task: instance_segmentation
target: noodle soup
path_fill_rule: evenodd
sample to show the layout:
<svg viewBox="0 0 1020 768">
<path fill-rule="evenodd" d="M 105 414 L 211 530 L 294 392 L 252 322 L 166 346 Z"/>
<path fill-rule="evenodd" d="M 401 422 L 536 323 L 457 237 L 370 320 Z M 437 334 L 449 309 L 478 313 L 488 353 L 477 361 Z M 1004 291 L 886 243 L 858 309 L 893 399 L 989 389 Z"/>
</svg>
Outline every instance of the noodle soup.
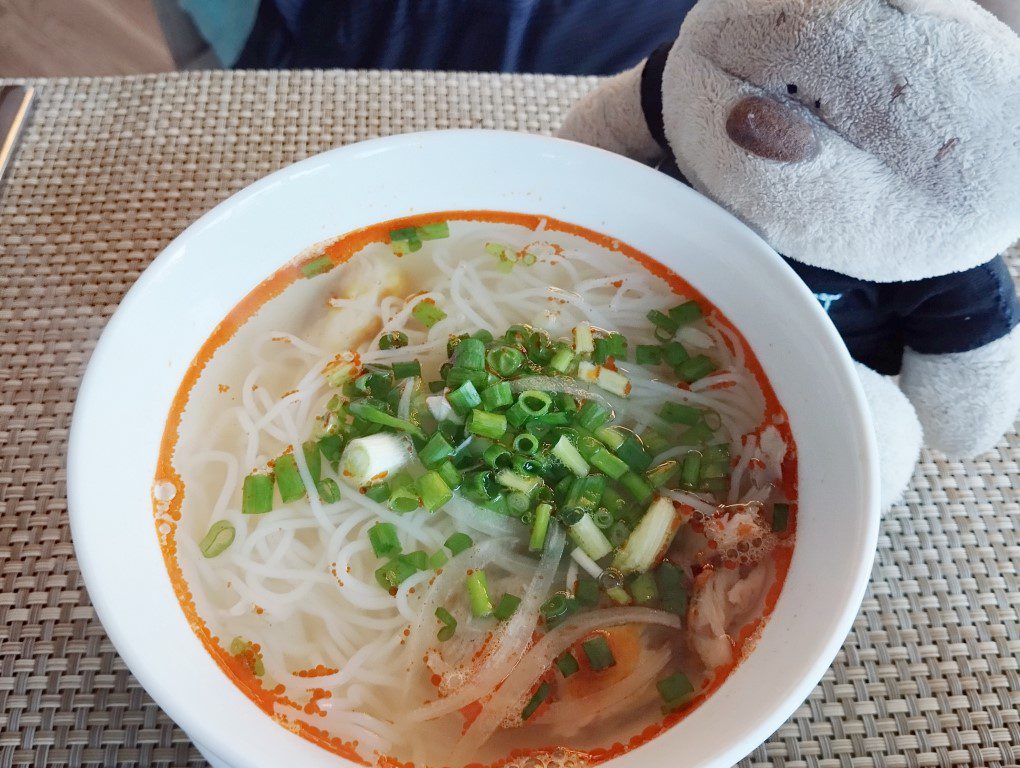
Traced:
<svg viewBox="0 0 1020 768">
<path fill-rule="evenodd" d="M 710 695 L 751 649 L 783 586 L 796 528 L 796 452 L 784 412 L 746 342 L 716 309 L 672 272 L 620 242 L 549 218 L 492 212 L 449 212 L 381 224 L 341 238 L 279 270 L 239 305 L 205 344 L 184 379 L 167 423 L 153 494 L 158 535 L 181 606 L 207 649 L 241 689 L 276 721 L 343 757 L 368 765 L 457 766 L 503 762 L 581 766 L 600 762 L 655 737 Z"/>
</svg>

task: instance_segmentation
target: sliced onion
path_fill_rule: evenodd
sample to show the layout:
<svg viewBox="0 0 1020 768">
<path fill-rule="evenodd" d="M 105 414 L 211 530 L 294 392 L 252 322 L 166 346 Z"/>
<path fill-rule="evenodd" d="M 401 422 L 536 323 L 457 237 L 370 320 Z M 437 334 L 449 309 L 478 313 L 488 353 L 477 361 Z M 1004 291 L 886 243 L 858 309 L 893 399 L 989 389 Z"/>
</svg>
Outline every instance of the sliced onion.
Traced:
<svg viewBox="0 0 1020 768">
<path fill-rule="evenodd" d="M 455 748 L 450 760 L 451 765 L 461 763 L 492 735 L 514 707 L 520 703 L 537 680 L 563 651 L 596 629 L 630 623 L 654 624 L 676 629 L 680 629 L 680 619 L 677 615 L 654 609 L 628 607 L 602 609 L 573 617 L 547 634 L 532 647 L 487 703 Z"/>
<path fill-rule="evenodd" d="M 418 722 L 436 719 L 455 711 L 490 694 L 521 661 L 525 656 L 538 620 L 539 607 L 544 602 L 553 582 L 565 546 L 565 534 L 560 526 L 554 526 L 551 530 L 543 553 L 530 584 L 516 612 L 504 628 L 493 651 L 485 658 L 481 669 L 468 684 L 445 697 L 425 704 L 408 713 L 408 719 Z"/>
</svg>

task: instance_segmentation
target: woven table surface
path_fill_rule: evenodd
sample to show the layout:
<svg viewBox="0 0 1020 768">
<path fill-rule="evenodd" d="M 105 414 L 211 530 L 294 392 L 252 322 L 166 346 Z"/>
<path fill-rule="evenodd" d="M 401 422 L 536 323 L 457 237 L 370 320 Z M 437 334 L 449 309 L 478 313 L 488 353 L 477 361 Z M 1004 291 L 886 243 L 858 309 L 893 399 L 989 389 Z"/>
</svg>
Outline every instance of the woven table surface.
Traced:
<svg viewBox="0 0 1020 768">
<path fill-rule="evenodd" d="M 270 171 L 324 149 L 380 135 L 437 128 L 476 127 L 550 133 L 574 101 L 597 81 L 583 78 L 415 73 L 221 72 L 37 82 L 39 98 L 8 176 L 0 185 L 0 766 L 204 766 L 188 739 L 143 691 L 110 644 L 89 602 L 73 553 L 66 511 L 64 462 L 68 428 L 76 390 L 92 347 L 126 290 L 165 245 L 204 211 Z M 925 452 L 904 502 L 885 514 L 871 584 L 853 630 L 831 668 L 793 717 L 741 764 L 748 766 L 1010 766 L 1020 763 L 1020 624 L 1016 615 L 1020 601 L 1020 437 L 1014 431 L 996 449 L 974 461 L 954 462 Z"/>
</svg>

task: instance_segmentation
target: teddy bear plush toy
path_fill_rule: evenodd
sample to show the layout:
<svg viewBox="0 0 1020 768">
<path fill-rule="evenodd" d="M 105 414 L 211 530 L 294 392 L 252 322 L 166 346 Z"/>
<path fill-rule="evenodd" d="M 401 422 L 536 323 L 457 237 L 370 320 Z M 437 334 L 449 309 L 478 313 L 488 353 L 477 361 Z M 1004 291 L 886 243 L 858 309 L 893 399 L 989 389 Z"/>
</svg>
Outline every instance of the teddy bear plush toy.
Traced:
<svg viewBox="0 0 1020 768">
<path fill-rule="evenodd" d="M 1012 424 L 1020 406 L 1020 305 L 1002 253 L 1020 236 L 1020 37 L 970 0 L 700 0 L 686 17 L 676 41 L 663 46 L 635 68 L 607 80 L 570 110 L 559 135 L 673 169 L 673 174 L 734 213 L 772 245 L 818 297 L 855 360 L 872 413 L 879 448 L 883 506 L 898 499 L 910 478 L 922 443 L 956 457 L 972 456 L 990 448 Z"/>
</svg>

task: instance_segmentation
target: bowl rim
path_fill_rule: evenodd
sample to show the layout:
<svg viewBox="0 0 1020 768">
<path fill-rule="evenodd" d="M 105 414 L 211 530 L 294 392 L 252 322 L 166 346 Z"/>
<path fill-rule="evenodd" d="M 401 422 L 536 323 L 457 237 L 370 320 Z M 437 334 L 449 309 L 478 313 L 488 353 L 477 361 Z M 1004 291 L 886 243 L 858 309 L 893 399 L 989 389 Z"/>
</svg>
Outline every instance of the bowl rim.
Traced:
<svg viewBox="0 0 1020 768">
<path fill-rule="evenodd" d="M 88 484 L 83 461 L 90 439 L 83 426 L 88 412 L 102 401 L 102 393 L 95 391 L 99 370 L 112 353 L 135 308 L 158 283 L 163 270 L 181 255 L 181 248 L 218 223 L 234 209 L 281 183 L 292 182 L 323 163 L 333 164 L 409 146 L 430 150 L 452 142 L 492 142 L 492 147 L 514 146 L 524 151 L 571 155 L 609 166 L 629 167 L 628 173 L 648 173 L 648 185 L 660 184 L 665 176 L 630 159 L 600 149 L 552 137 L 506 131 L 455 129 L 394 135 L 338 147 L 285 166 L 226 198 L 189 226 L 162 250 L 125 294 L 95 346 L 78 391 L 68 439 L 67 488 L 70 525 L 79 566 L 95 610 L 113 644 L 143 687 L 184 731 L 233 765 L 249 765 L 253 753 L 215 729 L 213 724 L 193 714 L 185 703 L 166 694 L 160 675 L 146 659 L 145 652 L 131 643 L 128 610 L 111 602 L 100 586 L 111 570 L 90 527 L 83 490 Z M 774 261 L 774 278 L 798 285 L 800 293 L 809 297 L 815 310 L 807 309 L 832 354 L 831 360 L 848 390 L 849 400 L 845 405 L 852 413 L 859 443 L 865 505 L 861 542 L 846 601 L 828 633 L 828 639 L 793 687 L 746 729 L 742 738 L 720 748 L 711 765 L 731 765 L 764 741 L 802 703 L 834 659 L 854 621 L 865 592 L 874 559 L 880 521 L 877 448 L 864 393 L 850 357 L 833 324 L 795 273 L 759 236 L 718 205 L 689 188 L 677 185 L 673 194 L 692 196 L 686 204 L 714 208 L 740 230 L 749 248 Z M 342 758 L 334 757 L 338 764 L 346 764 Z"/>
</svg>

